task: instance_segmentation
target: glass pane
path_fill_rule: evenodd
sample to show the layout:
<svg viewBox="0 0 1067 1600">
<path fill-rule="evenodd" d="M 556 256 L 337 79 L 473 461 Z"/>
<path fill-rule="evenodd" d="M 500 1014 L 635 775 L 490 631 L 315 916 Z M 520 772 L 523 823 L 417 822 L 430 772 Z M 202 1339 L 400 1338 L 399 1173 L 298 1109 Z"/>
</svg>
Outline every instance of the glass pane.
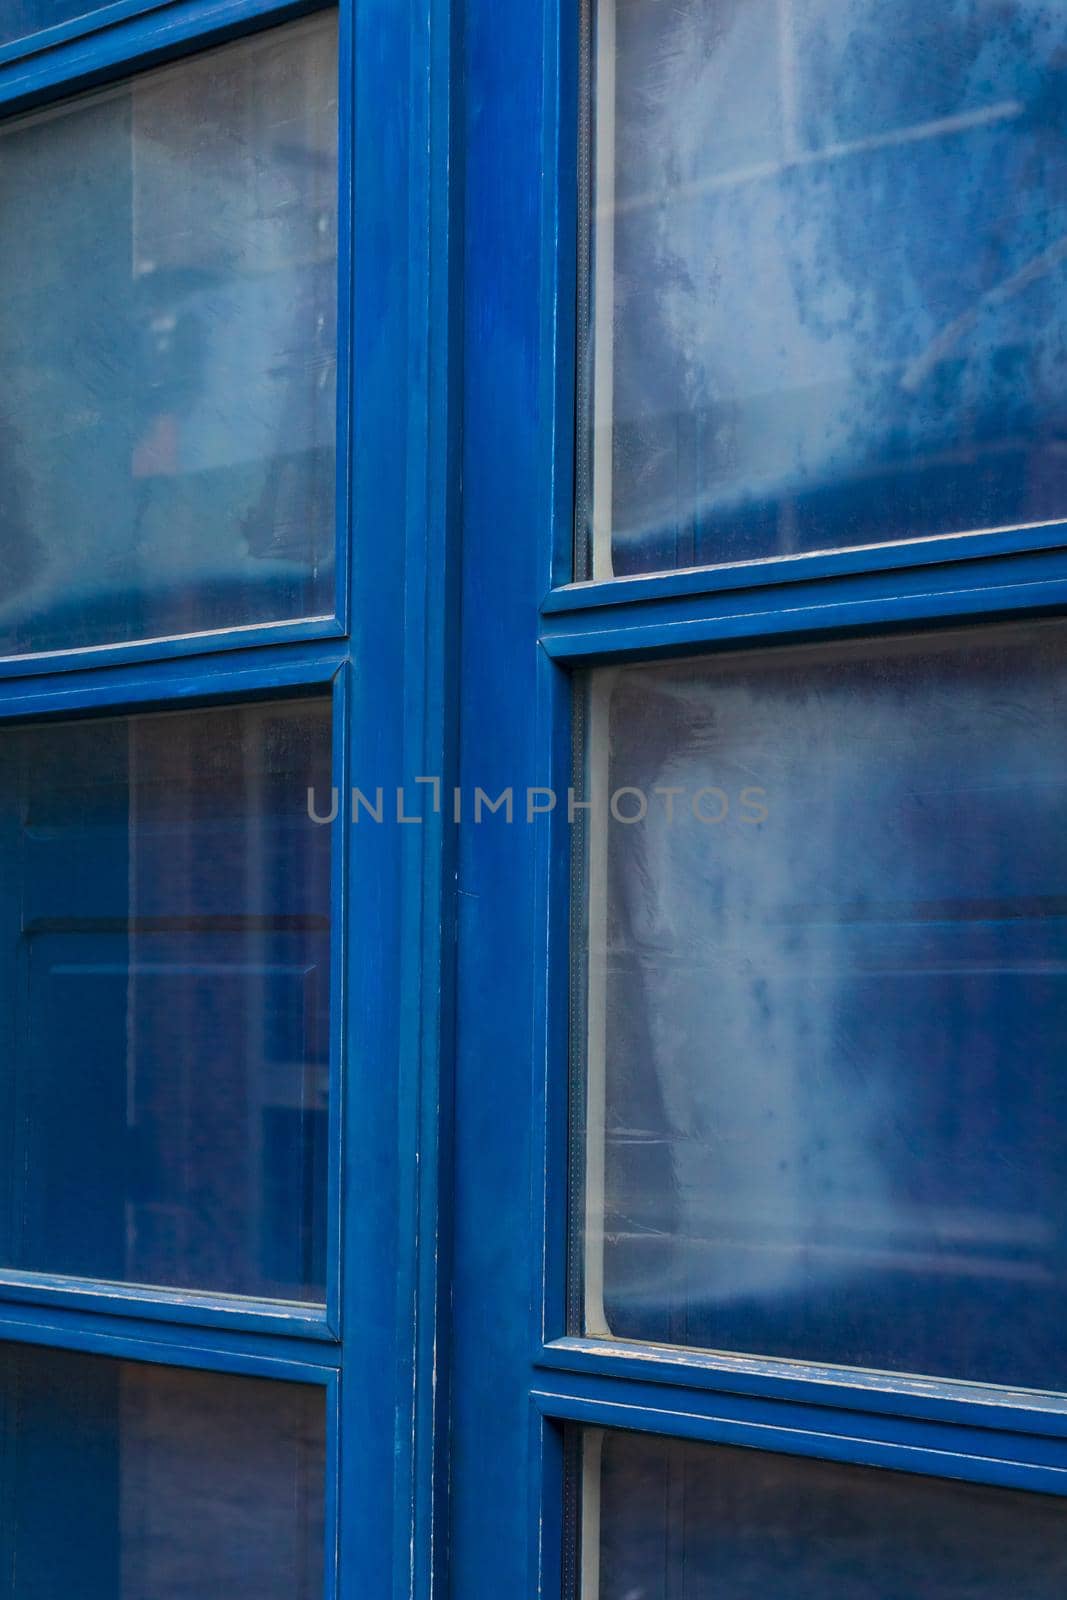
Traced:
<svg viewBox="0 0 1067 1600">
<path fill-rule="evenodd" d="M 337 68 L 335 16 L 329 12 L 0 126 L 0 483 L 0 553 L 5 578 L 0 606 L 0 653 L 36 652 L 333 613 L 336 350 Z"/>
<path fill-rule="evenodd" d="M 1067 1587 L 1067 1506 L 1057 1497 L 741 1449 L 621 1432 L 590 1432 L 584 1435 L 582 1513 L 582 1600 L 767 1600 L 1004 1600 L 1059 1600 Z"/>
<path fill-rule="evenodd" d="M 1067 8 L 1024 0 L 968 0 L 938 8 L 913 0 L 589 0 L 596 17 L 591 159 L 595 237 L 591 247 L 580 545 L 593 545 L 579 575 L 600 577 L 1043 521 L 1067 515 L 1064 472 L 1067 232 L 1067 87 L 1062 70 Z"/>
<path fill-rule="evenodd" d="M 0 47 L 33 33 L 89 15 L 104 8 L 110 0 L 0 0 Z"/>
<path fill-rule="evenodd" d="M 324 1299 L 329 1049 L 330 832 L 308 820 L 307 788 L 330 786 L 330 712 L 327 698 L 10 727 L 0 735 L 0 1110 L 0 1264 L 16 1269 L 295 1300 Z"/>
<path fill-rule="evenodd" d="M 0 1590 L 18 1600 L 53 1600 L 64 1594 L 84 1600 L 186 1600 L 207 1596 L 237 1600 L 320 1600 L 324 1592 L 325 1396 L 321 1387 L 141 1364 L 64 1351 L 5 1345 L 0 1352 Z"/>
<path fill-rule="evenodd" d="M 592 1334 L 1067 1390 L 1067 1074 L 1067 626 L 1056 623 L 761 652 L 598 671 L 588 682 L 588 839 L 583 858 L 588 994 L 585 1062 L 586 1184 L 576 1212 L 584 1227 L 584 1327 Z"/>
</svg>

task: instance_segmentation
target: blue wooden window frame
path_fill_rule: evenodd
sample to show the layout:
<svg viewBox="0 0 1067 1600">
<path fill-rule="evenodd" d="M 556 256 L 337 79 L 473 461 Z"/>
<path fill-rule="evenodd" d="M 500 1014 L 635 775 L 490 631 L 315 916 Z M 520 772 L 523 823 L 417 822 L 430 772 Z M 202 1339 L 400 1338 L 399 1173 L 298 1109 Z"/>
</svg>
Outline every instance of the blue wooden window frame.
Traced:
<svg viewBox="0 0 1067 1600">
<path fill-rule="evenodd" d="M 460 837 L 454 1118 L 454 1320 L 451 1346 L 453 1591 L 468 1600 L 502 1594 L 569 1596 L 576 1508 L 565 1492 L 565 1432 L 573 1423 L 635 1429 L 1067 1495 L 1067 1396 L 577 1337 L 567 1333 L 568 1052 L 570 840 L 564 805 L 529 826 L 466 826 Z M 465 9 L 464 164 L 463 614 L 460 779 L 464 794 L 545 784 L 564 794 L 572 774 L 570 673 L 583 666 L 766 644 L 1055 614 L 1067 607 L 1067 524 L 920 541 L 606 581 L 572 582 L 579 228 L 589 225 L 577 167 L 589 14 L 579 0 L 535 0 L 521 7 L 469 0 Z"/>
<path fill-rule="evenodd" d="M 318 10 L 336 10 L 339 21 L 339 154 L 337 592 L 331 616 L 0 661 L 0 723 L 33 717 L 236 701 L 325 689 L 332 697 L 334 782 L 392 785 L 406 772 L 451 773 L 453 720 L 441 693 L 454 632 L 449 552 L 456 473 L 451 455 L 453 306 L 449 186 L 451 20 L 443 0 L 338 0 L 117 0 L 85 16 L 12 42 L 0 49 L 0 119 Z M 437 1542 L 433 1443 L 439 1409 L 432 1378 L 438 1332 L 438 1071 L 447 962 L 442 932 L 451 843 L 439 818 L 419 827 L 349 828 L 342 805 L 333 851 L 330 1085 L 329 1260 L 326 1307 L 306 1307 L 0 1272 L 0 1339 L 312 1384 L 327 1398 L 327 1600 L 428 1591 Z"/>
<path fill-rule="evenodd" d="M 81 709 L 185 703 L 333 684 L 340 785 L 391 786 L 431 773 L 467 792 L 570 781 L 570 669 L 597 660 L 654 658 L 677 651 L 1063 611 L 1067 597 L 1064 525 L 590 584 L 572 582 L 581 22 L 579 1 L 341 0 L 341 144 L 339 589 L 335 617 L 0 662 L 0 720 Z M 768 1361 L 665 1351 L 568 1337 L 565 1324 L 569 836 L 559 812 L 529 828 L 451 823 L 427 808 L 421 827 L 339 828 L 333 903 L 341 908 L 335 1004 L 331 1291 L 324 1316 L 101 1286 L 0 1281 L 0 1337 L 317 1384 L 328 1391 L 329 1595 L 399 1594 L 559 1595 L 569 1536 L 561 1430 L 582 1420 L 1067 1493 L 1067 1398 Z M 112 6 L 0 49 L 0 116 L 316 9 L 267 0 L 117 0 Z"/>
</svg>

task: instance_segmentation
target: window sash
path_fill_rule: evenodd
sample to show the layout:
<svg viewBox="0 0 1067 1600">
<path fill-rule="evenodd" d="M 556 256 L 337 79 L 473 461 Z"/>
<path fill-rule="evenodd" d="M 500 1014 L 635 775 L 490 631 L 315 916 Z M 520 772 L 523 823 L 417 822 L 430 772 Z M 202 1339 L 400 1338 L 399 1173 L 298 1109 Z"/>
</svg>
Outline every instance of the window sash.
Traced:
<svg viewBox="0 0 1067 1600">
<path fill-rule="evenodd" d="M 519 19 L 487 0 L 466 7 L 467 77 L 461 102 L 466 265 L 464 367 L 461 780 L 496 793 L 508 783 L 547 785 L 558 795 L 556 809 L 529 827 L 463 826 L 459 843 L 457 1035 L 454 1102 L 455 1304 L 450 1356 L 454 1461 L 477 1462 L 478 1485 L 459 1472 L 452 1487 L 453 1585 L 473 1598 L 507 1592 L 555 1596 L 572 1575 L 574 1512 L 565 1492 L 564 1422 L 585 1421 L 720 1438 L 739 1428 L 755 1449 L 774 1433 L 813 1457 L 852 1447 L 888 1470 L 903 1458 L 937 1476 L 968 1475 L 1063 1495 L 1067 1477 L 1067 1397 L 806 1364 L 577 1338 L 567 1334 L 568 1042 L 571 1023 L 569 829 L 564 798 L 573 780 L 572 672 L 588 666 L 741 648 L 1042 615 L 1067 609 L 1067 538 L 1058 524 L 602 581 L 575 581 L 572 552 L 576 486 L 576 353 L 589 215 L 589 188 L 579 176 L 579 143 L 588 137 L 589 9 L 578 0 L 535 0 Z M 513 1486 L 487 1517 L 482 1483 Z M 543 174 L 535 199 L 517 207 L 515 195 L 531 195 L 531 173 Z"/>
<path fill-rule="evenodd" d="M 331 617 L 0 663 L 0 721 L 260 697 L 326 685 L 335 697 L 335 772 L 389 788 L 410 771 L 451 775 L 451 714 L 439 690 L 455 645 L 451 548 L 456 477 L 451 454 L 453 303 L 449 169 L 450 29 L 442 0 L 415 0 L 414 6 L 340 0 L 337 594 Z M 330 1397 L 326 1499 L 328 1538 L 327 1600 L 354 1600 L 369 1589 L 428 1592 L 444 1541 L 411 1535 L 413 1521 L 430 1531 L 441 1515 L 435 1489 L 439 1412 L 433 1384 L 439 1338 L 431 1241 L 438 1230 L 438 1104 L 448 837 L 434 819 L 420 831 L 388 825 L 357 831 L 339 819 L 332 893 L 338 921 L 331 1069 L 344 1082 L 331 1147 L 331 1286 L 326 1313 L 198 1296 L 114 1291 L 112 1285 L 26 1282 L 0 1286 L 0 1336 L 9 1340 L 322 1385 Z M 12 115 L 317 9 L 302 0 L 170 0 L 164 5 L 120 2 L 91 16 L 0 48 L 0 115 Z M 397 1455 L 396 1439 L 419 1439 L 408 1460 Z"/>
</svg>

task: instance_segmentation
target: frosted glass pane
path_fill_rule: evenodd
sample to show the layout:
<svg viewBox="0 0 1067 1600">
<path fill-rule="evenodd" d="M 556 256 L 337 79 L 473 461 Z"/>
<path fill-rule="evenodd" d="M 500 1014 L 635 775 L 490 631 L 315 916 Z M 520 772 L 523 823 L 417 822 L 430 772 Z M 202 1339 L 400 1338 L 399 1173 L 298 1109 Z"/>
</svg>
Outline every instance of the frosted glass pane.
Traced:
<svg viewBox="0 0 1067 1600">
<path fill-rule="evenodd" d="M 578 1321 L 592 1334 L 1067 1390 L 1067 1075 L 1067 627 L 1059 622 L 752 653 L 598 671 L 587 680 L 587 776 L 591 801 L 579 894 L 588 909 L 576 980 L 587 1007 L 583 1078 L 586 1186 L 576 1202 L 586 1290 Z"/>
<path fill-rule="evenodd" d="M 1067 403 L 1061 375 L 1067 358 L 1067 85 L 1062 71 L 1067 5 L 963 0 L 947 8 L 905 0 L 593 0 L 592 241 L 583 367 L 588 400 L 582 426 L 582 574 L 602 577 L 1058 519 L 1067 514 Z"/>
<path fill-rule="evenodd" d="M 0 562 L 0 653 L 36 652 L 327 614 L 333 611 L 336 382 L 337 55 L 335 14 L 327 12 L 0 126 Z"/>
</svg>

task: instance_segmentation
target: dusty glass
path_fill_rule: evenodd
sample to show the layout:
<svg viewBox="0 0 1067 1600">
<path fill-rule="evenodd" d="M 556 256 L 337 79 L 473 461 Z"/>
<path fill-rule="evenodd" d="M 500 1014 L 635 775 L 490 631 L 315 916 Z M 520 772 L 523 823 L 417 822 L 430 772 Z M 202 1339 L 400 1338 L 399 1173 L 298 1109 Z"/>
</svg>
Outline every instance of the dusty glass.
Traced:
<svg viewBox="0 0 1067 1600">
<path fill-rule="evenodd" d="M 1061 520 L 1067 513 L 1067 400 L 1062 375 L 1067 359 L 1067 93 L 1062 6 L 973 0 L 938 8 L 917 0 L 590 0 L 592 53 L 586 184 L 590 205 L 583 270 L 578 576 L 595 578 Z"/>
<path fill-rule="evenodd" d="M 588 811 L 575 900 L 585 911 L 576 944 L 575 1236 L 584 1291 L 575 1298 L 574 1326 L 588 1334 L 1060 1390 L 1067 1388 L 1062 1322 L 1067 1298 L 1067 693 L 1067 627 L 1058 622 L 808 646 L 594 671 L 582 684 Z"/>
<path fill-rule="evenodd" d="M 0 125 L 0 566 L 0 654 L 50 651 L 325 615 L 334 612 L 337 242 L 337 15 L 327 12 Z"/>
</svg>

